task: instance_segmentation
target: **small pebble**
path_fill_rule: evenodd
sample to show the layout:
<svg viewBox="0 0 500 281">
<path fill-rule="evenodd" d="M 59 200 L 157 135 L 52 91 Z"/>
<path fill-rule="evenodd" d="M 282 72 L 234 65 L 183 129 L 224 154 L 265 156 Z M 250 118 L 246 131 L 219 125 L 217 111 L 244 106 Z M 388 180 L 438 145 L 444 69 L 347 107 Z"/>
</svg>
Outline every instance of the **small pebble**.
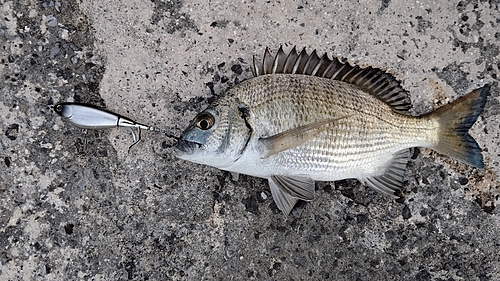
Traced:
<svg viewBox="0 0 500 281">
<path fill-rule="evenodd" d="M 48 26 L 54 27 L 58 25 L 57 19 L 52 15 L 47 15 L 45 21 L 46 21 Z"/>
<path fill-rule="evenodd" d="M 269 197 L 264 193 L 266 192 L 261 192 L 261 198 L 262 196 L 263 200 L 265 200 Z"/>
</svg>

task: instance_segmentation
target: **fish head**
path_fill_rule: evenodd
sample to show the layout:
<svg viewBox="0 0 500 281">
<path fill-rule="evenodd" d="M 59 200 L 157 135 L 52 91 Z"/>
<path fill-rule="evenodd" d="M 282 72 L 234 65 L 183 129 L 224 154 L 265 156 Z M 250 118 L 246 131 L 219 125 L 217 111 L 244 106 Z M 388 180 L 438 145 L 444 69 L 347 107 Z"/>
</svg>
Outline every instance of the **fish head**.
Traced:
<svg viewBox="0 0 500 281">
<path fill-rule="evenodd" d="M 191 121 L 189 125 L 184 131 L 175 146 L 177 150 L 176 155 L 180 158 L 188 160 L 193 157 L 208 153 L 213 150 L 216 141 L 214 133 L 219 130 L 217 129 L 220 122 L 219 111 L 208 108 L 200 113 Z"/>
<path fill-rule="evenodd" d="M 203 164 L 223 169 L 226 168 L 236 161 L 242 154 L 251 135 L 251 130 L 245 121 L 245 115 L 236 101 L 229 99 L 223 99 L 212 104 L 206 109 L 200 113 L 192 120 L 175 145 L 176 150 L 175 154 L 178 158 L 196 163 Z"/>
</svg>

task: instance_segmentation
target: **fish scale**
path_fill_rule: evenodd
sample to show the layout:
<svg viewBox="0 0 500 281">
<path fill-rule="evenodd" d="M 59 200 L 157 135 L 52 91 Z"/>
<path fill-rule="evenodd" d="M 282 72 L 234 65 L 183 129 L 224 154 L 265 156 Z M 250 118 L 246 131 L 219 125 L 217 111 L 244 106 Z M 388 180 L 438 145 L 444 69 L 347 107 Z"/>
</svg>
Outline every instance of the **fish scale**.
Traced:
<svg viewBox="0 0 500 281">
<path fill-rule="evenodd" d="M 212 166 L 235 173 L 241 173 L 267 179 L 276 205 L 286 216 L 298 200 L 312 201 L 315 197 L 315 181 L 332 181 L 349 178 L 356 178 L 366 185 L 388 196 L 395 198 L 403 186 L 405 169 L 409 158 L 409 147 L 428 147 L 479 169 L 484 166 L 481 150 L 473 138 L 467 133 L 483 110 L 489 90 L 488 86 L 475 90 L 461 98 L 430 113 L 414 117 L 407 112 L 411 107 L 409 95 L 392 75 L 377 68 L 353 66 L 337 58 L 330 60 L 326 54 L 320 58 L 314 51 L 310 56 L 304 49 L 299 54 L 294 47 L 287 56 L 281 47 L 275 57 L 266 49 L 262 63 L 254 62 L 252 68 L 255 77 L 242 82 L 230 89 L 204 111 L 197 115 L 183 133 L 177 145 L 176 155 L 181 159 Z"/>
</svg>

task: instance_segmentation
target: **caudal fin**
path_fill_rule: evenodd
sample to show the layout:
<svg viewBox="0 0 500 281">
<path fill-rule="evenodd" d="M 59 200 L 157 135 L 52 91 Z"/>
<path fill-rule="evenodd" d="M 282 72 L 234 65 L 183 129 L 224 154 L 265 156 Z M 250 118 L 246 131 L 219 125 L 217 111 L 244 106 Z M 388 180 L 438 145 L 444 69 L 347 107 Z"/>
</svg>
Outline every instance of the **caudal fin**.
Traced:
<svg viewBox="0 0 500 281">
<path fill-rule="evenodd" d="M 446 105 L 431 113 L 431 118 L 436 118 L 440 124 L 439 135 L 439 142 L 432 148 L 439 152 L 469 165 L 479 168 L 484 168 L 483 158 L 480 147 L 474 139 L 469 135 L 468 131 L 472 126 L 483 111 L 489 91 L 490 87 L 486 85 Z"/>
</svg>

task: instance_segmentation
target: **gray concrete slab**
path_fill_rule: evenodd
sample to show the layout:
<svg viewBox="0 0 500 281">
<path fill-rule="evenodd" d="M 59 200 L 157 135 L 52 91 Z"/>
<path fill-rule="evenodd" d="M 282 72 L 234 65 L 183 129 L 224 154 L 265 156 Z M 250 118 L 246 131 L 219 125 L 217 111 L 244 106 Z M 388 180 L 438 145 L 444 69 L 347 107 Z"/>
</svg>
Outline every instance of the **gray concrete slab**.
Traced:
<svg viewBox="0 0 500 281">
<path fill-rule="evenodd" d="M 0 132 L 0 280 L 500 280 L 499 139 L 500 10 L 497 1 L 378 1 L 372 0 L 350 1 L 169 1 L 165 0 L 0 1 L 0 88 Z M 403 200 L 391 200 L 373 192 L 353 180 L 317 184 L 317 200 L 306 205 L 300 218 L 284 220 L 273 203 L 265 180 L 242 175 L 236 183 L 227 172 L 178 160 L 171 153 L 172 140 L 159 133 L 145 132 L 142 141 L 127 154 L 132 134 L 126 129 L 91 131 L 86 135 L 60 119 L 48 106 L 60 101 L 75 101 L 95 104 L 178 135 L 195 114 L 225 89 L 250 76 L 249 66 L 253 55 L 261 56 L 266 46 L 276 50 L 281 44 L 288 50 L 294 45 L 347 58 L 350 62 L 381 67 L 395 73 L 412 95 L 415 115 L 425 113 L 489 82 L 492 87 L 485 111 L 470 131 L 484 150 L 485 169 L 479 170 L 461 164 L 427 149 L 416 149 L 408 166 Z"/>
</svg>

